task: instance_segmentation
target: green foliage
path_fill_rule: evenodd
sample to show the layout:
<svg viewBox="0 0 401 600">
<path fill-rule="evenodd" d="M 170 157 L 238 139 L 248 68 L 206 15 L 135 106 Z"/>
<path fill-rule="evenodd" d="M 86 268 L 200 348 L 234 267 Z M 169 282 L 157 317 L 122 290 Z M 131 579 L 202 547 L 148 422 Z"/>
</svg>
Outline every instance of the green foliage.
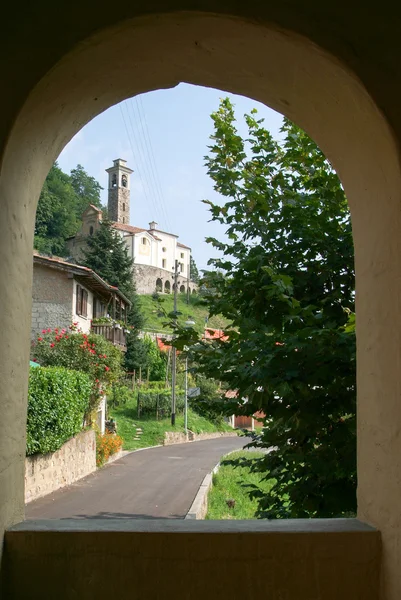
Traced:
<svg viewBox="0 0 401 600">
<path fill-rule="evenodd" d="M 213 477 L 213 485 L 208 496 L 208 510 L 206 518 L 211 520 L 232 519 L 256 519 L 258 515 L 258 500 L 249 496 L 249 487 L 258 487 L 267 495 L 276 481 L 272 479 L 264 479 L 262 474 L 258 469 L 252 468 L 264 455 L 260 452 L 241 451 L 228 454 L 222 459 L 219 470 Z M 229 506 L 227 500 L 235 500 L 235 506 Z"/>
<path fill-rule="evenodd" d="M 246 398 L 247 402 L 225 402 L 225 411 L 248 415 L 263 410 L 266 426 L 254 441 L 256 446 L 274 449 L 255 466 L 277 481 L 270 491 L 256 490 L 260 515 L 270 517 L 337 517 L 356 510 L 356 439 L 355 428 L 356 388 L 355 382 L 354 271 L 351 223 L 345 195 L 337 176 L 320 150 L 304 132 L 286 119 L 283 126 L 284 143 L 279 145 L 256 117 L 256 110 L 245 116 L 249 134 L 246 142 L 237 134 L 233 106 L 226 98 L 213 116 L 214 134 L 206 164 L 217 191 L 229 200 L 222 206 L 208 202 L 213 220 L 220 222 L 226 229 L 228 241 L 208 240 L 223 256 L 209 261 L 213 268 L 204 279 L 210 315 L 221 314 L 233 323 L 227 330 L 229 341 L 201 342 L 195 348 L 201 372 L 212 377 L 217 373 L 227 389 L 238 390 L 238 398 Z"/>
<path fill-rule="evenodd" d="M 90 204 L 91 204 L 101 209 L 100 194 L 102 189 L 103 189 L 94 177 L 88 175 L 85 171 L 82 165 L 78 164 L 75 169 L 71 169 L 70 180 L 71 184 L 75 192 L 77 199 L 77 207 L 78 215 L 81 216 L 88 206 Z"/>
<path fill-rule="evenodd" d="M 145 336 L 143 340 L 146 350 L 147 356 L 146 363 L 146 367 L 149 368 L 149 377 L 150 381 L 156 381 L 165 380 L 166 376 L 167 360 L 167 356 L 165 352 L 161 352 L 158 347 L 157 343 L 149 336 Z"/>
<path fill-rule="evenodd" d="M 91 402 L 89 406 L 89 412 L 97 407 L 100 395 L 105 392 L 107 386 L 120 378 L 122 373 L 121 364 L 122 358 L 120 350 L 101 336 L 94 334 L 84 334 L 78 330 L 75 323 L 68 329 L 52 329 L 43 330 L 42 334 L 38 335 L 32 346 L 33 360 L 43 366 L 57 366 L 84 372 L 90 377 L 92 384 Z"/>
<path fill-rule="evenodd" d="M 39 200 L 36 215 L 34 245 L 39 252 L 64 256 L 68 255 L 66 240 L 77 233 L 81 224 L 81 215 L 89 203 L 100 206 L 100 185 L 83 170 L 82 166 L 78 165 L 76 169 L 72 170 L 70 175 L 64 173 L 55 162 L 45 181 Z"/>
<path fill-rule="evenodd" d="M 145 321 L 144 329 L 150 331 L 171 333 L 171 329 L 166 318 L 165 313 L 170 314 L 173 310 L 173 295 L 160 295 L 155 299 L 150 295 L 141 295 L 141 306 Z M 204 300 L 198 295 L 191 295 L 188 305 L 186 294 L 179 294 L 177 298 L 177 310 L 179 314 L 179 322 L 183 325 L 191 317 L 194 319 L 196 332 L 203 333 L 209 309 Z M 217 315 L 210 318 L 207 323 L 208 328 L 222 329 L 228 326 L 229 321 L 221 315 Z"/>
<path fill-rule="evenodd" d="M 222 407 L 222 393 L 217 382 L 198 373 L 195 378 L 195 386 L 200 388 L 200 394 L 198 397 L 189 400 L 191 407 L 195 412 L 211 421 L 223 423 L 224 417 L 224 413 Z"/>
<path fill-rule="evenodd" d="M 82 264 L 92 269 L 106 281 L 110 284 L 119 288 L 132 303 L 127 315 L 127 322 L 133 329 L 127 337 L 127 351 L 125 357 L 125 369 L 130 372 L 146 365 L 146 349 L 138 335 L 143 326 L 144 321 L 142 313 L 140 297 L 136 292 L 133 271 L 133 262 L 128 253 L 128 249 L 124 241 L 113 228 L 110 221 L 104 220 L 94 235 L 89 237 L 87 241 L 87 248 Z"/>
<path fill-rule="evenodd" d="M 199 283 L 200 278 L 198 269 L 195 261 L 192 255 L 191 253 L 190 260 L 190 280 L 196 283 Z"/>
<path fill-rule="evenodd" d="M 165 417 L 171 415 L 172 402 L 171 397 L 171 389 L 160 390 L 142 390 L 137 392 L 137 402 L 139 403 L 140 411 L 140 415 L 147 416 L 145 415 L 159 416 L 159 418 Z M 183 413 L 185 402 L 185 396 L 183 390 L 176 390 L 176 413 Z"/>
<path fill-rule="evenodd" d="M 44 454 L 58 450 L 65 442 L 76 434 L 82 429 L 84 416 L 88 408 L 92 387 L 91 381 L 88 375 L 61 367 L 30 368 L 28 396 L 27 433 L 27 455 L 39 453 Z"/>
</svg>

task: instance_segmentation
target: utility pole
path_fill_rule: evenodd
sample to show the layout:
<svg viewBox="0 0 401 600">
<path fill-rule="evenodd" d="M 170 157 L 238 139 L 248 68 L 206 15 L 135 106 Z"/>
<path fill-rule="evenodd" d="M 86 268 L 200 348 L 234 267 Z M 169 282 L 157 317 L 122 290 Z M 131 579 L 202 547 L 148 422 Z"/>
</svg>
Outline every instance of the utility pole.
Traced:
<svg viewBox="0 0 401 600">
<path fill-rule="evenodd" d="M 184 427 L 185 435 L 187 435 L 188 431 L 188 356 L 186 356 L 185 365 L 185 398 L 184 419 Z"/>
<path fill-rule="evenodd" d="M 176 349 L 173 345 L 172 350 L 172 405 L 171 422 L 172 426 L 175 426 L 176 414 Z M 174 273 L 173 279 L 174 279 L 173 289 L 174 293 L 174 314 L 177 310 L 177 299 L 178 277 L 178 261 L 176 258 L 175 262 Z M 175 326 L 177 323 L 176 314 L 174 320 Z"/>
</svg>

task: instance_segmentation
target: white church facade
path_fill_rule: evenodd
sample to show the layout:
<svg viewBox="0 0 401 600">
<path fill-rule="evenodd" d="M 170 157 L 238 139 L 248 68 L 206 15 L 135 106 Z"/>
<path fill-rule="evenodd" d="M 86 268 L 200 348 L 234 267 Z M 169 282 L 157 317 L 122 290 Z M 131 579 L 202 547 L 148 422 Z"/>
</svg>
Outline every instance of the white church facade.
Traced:
<svg viewBox="0 0 401 600">
<path fill-rule="evenodd" d="M 113 161 L 113 166 L 105 170 L 108 174 L 108 216 L 115 230 L 124 240 L 127 246 L 129 255 L 133 260 L 136 286 L 139 294 L 148 294 L 156 291 L 166 293 L 173 292 L 173 275 L 176 264 L 178 269 L 178 291 L 182 293 L 188 292 L 192 293 L 198 286 L 190 280 L 190 270 L 191 248 L 180 242 L 177 235 L 160 230 L 156 221 L 151 222 L 148 229 L 138 227 L 130 225 L 130 179 L 133 172 L 122 158 Z M 78 261 L 86 244 L 87 237 L 93 234 L 100 225 L 102 218 L 102 211 L 93 205 L 89 205 L 82 216 L 82 226 L 77 235 L 69 240 L 68 245 L 72 257 Z"/>
</svg>

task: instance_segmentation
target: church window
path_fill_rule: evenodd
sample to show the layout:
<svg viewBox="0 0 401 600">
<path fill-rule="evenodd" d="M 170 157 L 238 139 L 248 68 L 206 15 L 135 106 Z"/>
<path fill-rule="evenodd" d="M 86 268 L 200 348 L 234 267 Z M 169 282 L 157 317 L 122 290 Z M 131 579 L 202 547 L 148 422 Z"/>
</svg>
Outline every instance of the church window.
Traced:
<svg viewBox="0 0 401 600">
<path fill-rule="evenodd" d="M 184 257 L 184 253 L 181 253 L 180 256 L 183 260 Z"/>
<path fill-rule="evenodd" d="M 166 259 L 162 259 L 162 268 L 166 268 Z"/>
<path fill-rule="evenodd" d="M 124 174 L 123 173 L 121 180 L 122 187 L 126 188 L 127 186 L 128 180 L 126 175 Z"/>
<path fill-rule="evenodd" d="M 145 245 L 149 242 L 148 241 L 147 239 L 143 237 L 142 239 L 141 237 L 141 242 L 144 246 Z"/>
<path fill-rule="evenodd" d="M 122 218 L 122 223 L 125 224 L 125 217 Z"/>
<path fill-rule="evenodd" d="M 112 181 L 112 187 L 116 187 L 117 185 L 117 178 L 116 174 L 113 174 Z"/>
<path fill-rule="evenodd" d="M 122 206 L 123 208 L 122 209 L 124 213 L 126 209 L 125 207 L 125 203 L 124 202 Z"/>
<path fill-rule="evenodd" d="M 163 247 L 162 250 L 164 252 L 166 252 L 166 247 Z"/>
<path fill-rule="evenodd" d="M 93 226 L 90 226 L 90 228 L 89 232 L 92 237 L 94 230 Z"/>
</svg>

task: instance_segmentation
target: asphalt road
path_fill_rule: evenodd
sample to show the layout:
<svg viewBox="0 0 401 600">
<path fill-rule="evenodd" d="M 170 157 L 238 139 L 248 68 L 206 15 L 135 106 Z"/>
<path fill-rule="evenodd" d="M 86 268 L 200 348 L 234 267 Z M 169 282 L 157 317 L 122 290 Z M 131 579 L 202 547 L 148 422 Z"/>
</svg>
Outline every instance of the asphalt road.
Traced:
<svg viewBox="0 0 401 600">
<path fill-rule="evenodd" d="M 188 511 L 205 476 L 219 461 L 224 454 L 244 446 L 247 439 L 238 437 L 225 437 L 216 439 L 149 449 L 131 453 L 76 483 L 26 505 L 26 519 L 101 518 L 184 518 Z"/>
</svg>

